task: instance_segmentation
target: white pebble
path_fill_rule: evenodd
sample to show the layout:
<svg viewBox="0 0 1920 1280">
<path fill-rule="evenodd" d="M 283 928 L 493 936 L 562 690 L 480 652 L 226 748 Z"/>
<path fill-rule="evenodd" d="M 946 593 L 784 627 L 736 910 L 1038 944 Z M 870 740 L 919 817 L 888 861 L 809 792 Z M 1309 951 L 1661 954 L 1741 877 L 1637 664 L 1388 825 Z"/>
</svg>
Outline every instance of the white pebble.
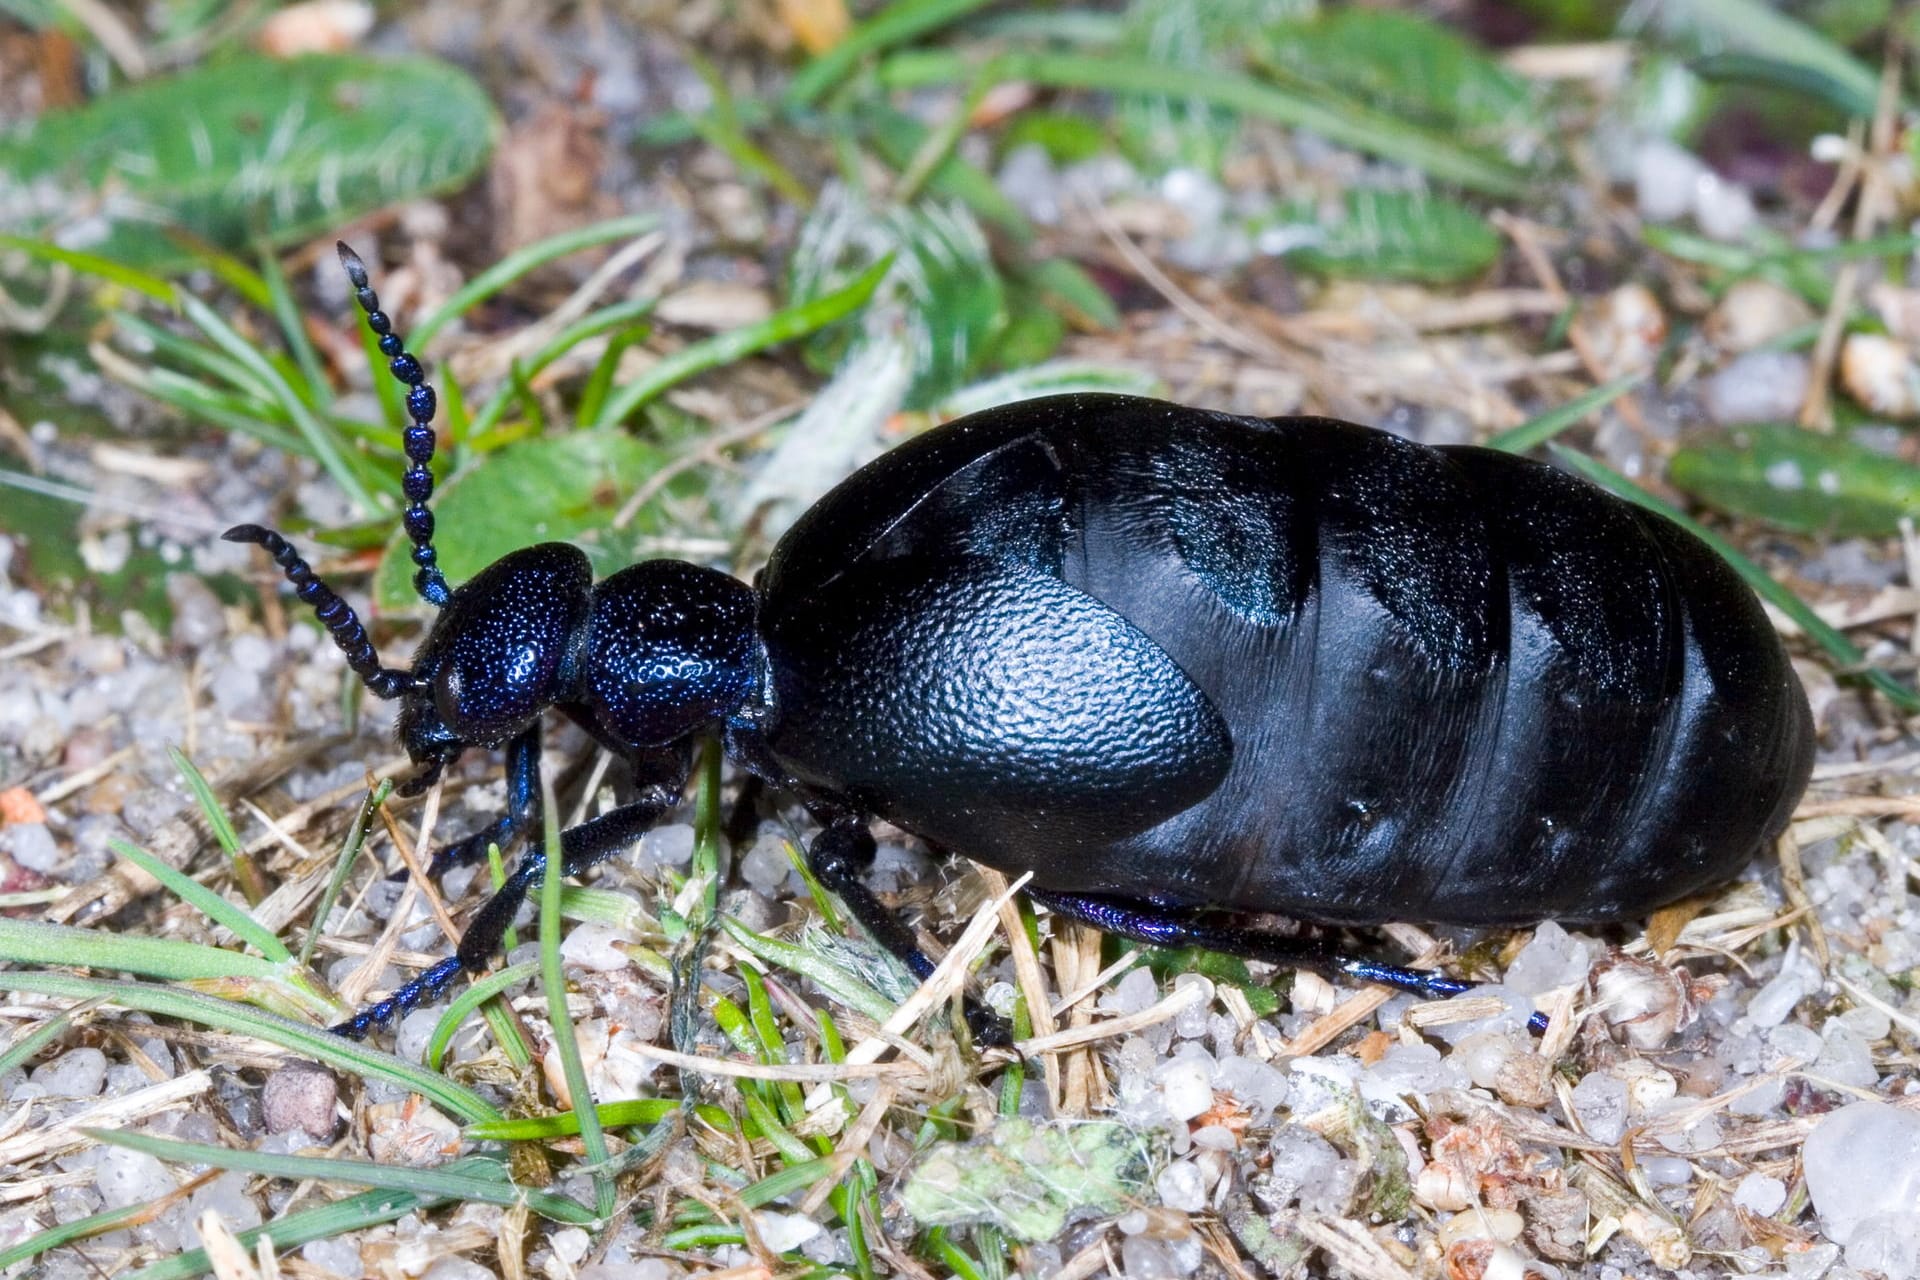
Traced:
<svg viewBox="0 0 1920 1280">
<path fill-rule="evenodd" d="M 1197 1165 L 1191 1161 L 1179 1161 L 1162 1170 L 1156 1179 L 1156 1189 L 1164 1206 L 1191 1213 L 1200 1211 L 1206 1207 L 1205 1177 Z"/>
<path fill-rule="evenodd" d="M 1111 990 L 1101 996 L 1097 1003 L 1099 1008 L 1122 1015 L 1142 1012 L 1156 1002 L 1159 996 L 1158 987 L 1151 972 L 1143 967 L 1137 967 L 1124 973 Z"/>
<path fill-rule="evenodd" d="M 1739 356 L 1705 381 L 1701 392 L 1706 412 L 1720 424 L 1762 423 L 1789 420 L 1798 411 L 1810 379 L 1809 361 L 1799 353 L 1758 351 Z"/>
<path fill-rule="evenodd" d="M 1863 1101 L 1848 1105 L 1823 1117 L 1808 1137 L 1803 1148 L 1803 1163 L 1808 1190 L 1827 1237 L 1847 1246 L 1863 1223 L 1882 1213 L 1910 1213 L 1920 1201 L 1920 1115 L 1878 1101 Z"/>
<path fill-rule="evenodd" d="M 1787 1192 L 1785 1184 L 1779 1179 L 1759 1173 L 1749 1173 L 1737 1184 L 1732 1198 L 1735 1206 L 1748 1212 L 1762 1217 L 1771 1216 L 1784 1205 Z"/>
<path fill-rule="evenodd" d="M 1757 216 L 1751 195 L 1744 186 L 1726 180 L 1706 171 L 1697 181 L 1693 195 L 1693 212 L 1696 223 L 1705 235 L 1715 240 L 1734 241 L 1743 240 L 1753 227 Z"/>
<path fill-rule="evenodd" d="M 1162 1071 L 1161 1086 L 1166 1107 L 1176 1121 L 1184 1122 L 1207 1112 L 1212 1106 L 1213 1097 L 1208 1068 L 1204 1062 L 1194 1058 L 1181 1058 L 1171 1062 Z"/>
<path fill-rule="evenodd" d="M 681 867 L 691 861 L 695 840 L 694 828 L 690 824 L 678 823 L 664 825 L 651 829 L 641 839 L 635 859 L 640 869 L 651 870 L 662 866 Z"/>
<path fill-rule="evenodd" d="M 102 1147 L 96 1157 L 96 1184 L 107 1209 L 123 1208 L 156 1199 L 175 1190 L 177 1183 L 161 1162 L 149 1155 L 120 1148 Z"/>
<path fill-rule="evenodd" d="M 622 946 L 632 940 L 622 931 L 603 924 L 585 923 L 574 928 L 562 941 L 561 951 L 564 962 L 586 969 L 603 972 L 616 972 L 626 969 L 631 962 Z"/>
<path fill-rule="evenodd" d="M 46 826 L 41 823 L 18 823 L 0 828 L 0 847 L 22 867 L 35 872 L 50 873 L 56 870 L 64 860 L 56 841 Z"/>
<path fill-rule="evenodd" d="M 88 1098 L 99 1095 L 105 1083 L 107 1063 L 104 1053 L 97 1048 L 83 1047 L 65 1053 L 34 1070 L 30 1077 L 32 1082 L 42 1087 L 47 1095 L 59 1097 Z"/>
<path fill-rule="evenodd" d="M 1846 1257 L 1849 1264 L 1859 1270 L 1878 1274 L 1888 1280 L 1911 1280 L 1920 1275 L 1920 1213 L 1910 1209 L 1882 1212 L 1863 1219 L 1846 1245 Z"/>
<path fill-rule="evenodd" d="M 1652 1185 L 1684 1185 L 1692 1176 L 1691 1166 L 1686 1160 L 1675 1157 L 1650 1157 L 1641 1159 L 1640 1163 Z"/>
<path fill-rule="evenodd" d="M 1800 1001 L 1816 987 L 1818 978 L 1799 957 L 1796 948 L 1790 948 L 1779 973 L 1755 994 L 1746 1009 L 1746 1014 L 1756 1027 L 1775 1027 L 1782 1023 Z"/>
<path fill-rule="evenodd" d="M 1576 939 L 1555 922 L 1549 921 L 1540 925 L 1509 967 L 1504 978 L 1504 986 L 1522 995 L 1533 996 L 1554 989 L 1584 982 L 1595 952 L 1593 944 L 1585 939 Z"/>
<path fill-rule="evenodd" d="M 1653 222 L 1676 221 L 1694 207 L 1695 187 L 1708 171 L 1703 163 L 1691 153 L 1664 138 L 1652 138 L 1641 142 L 1633 157 L 1633 174 L 1638 208 L 1642 217 Z"/>
<path fill-rule="evenodd" d="M 592 1243 L 592 1239 L 587 1232 L 577 1227 L 568 1227 L 554 1232 L 548 1236 L 548 1244 L 559 1258 L 570 1265 L 578 1264 L 585 1256 Z"/>
<path fill-rule="evenodd" d="M 762 1240 L 771 1252 L 786 1253 L 821 1235 L 825 1228 L 805 1214 L 759 1211 L 754 1214 L 755 1226 Z"/>
<path fill-rule="evenodd" d="M 1610 1073 L 1600 1071 L 1588 1074 L 1572 1090 L 1573 1107 L 1583 1129 L 1593 1140 L 1611 1145 L 1619 1141 L 1626 1126 L 1628 1095 L 1625 1082 Z"/>
<path fill-rule="evenodd" d="M 777 892 L 785 882 L 793 867 L 787 853 L 787 843 L 784 837 L 762 835 L 749 849 L 740 861 L 740 871 L 743 879 L 756 888 L 769 894 Z"/>
</svg>

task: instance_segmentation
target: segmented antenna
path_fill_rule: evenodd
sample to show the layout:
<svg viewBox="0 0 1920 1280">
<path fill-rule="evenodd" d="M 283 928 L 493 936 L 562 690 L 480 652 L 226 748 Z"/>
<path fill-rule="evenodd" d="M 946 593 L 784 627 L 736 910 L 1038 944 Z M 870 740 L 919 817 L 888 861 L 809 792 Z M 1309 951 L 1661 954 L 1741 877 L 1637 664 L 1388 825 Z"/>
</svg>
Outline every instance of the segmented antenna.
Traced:
<svg viewBox="0 0 1920 1280">
<path fill-rule="evenodd" d="M 273 530 L 247 523 L 225 531 L 223 540 L 256 544 L 266 549 L 282 569 L 300 599 L 309 605 L 345 655 L 350 667 L 372 693 L 385 700 L 399 697 L 416 683 L 411 672 L 382 667 L 376 651 L 351 607 L 318 578 L 286 539 Z"/>
<path fill-rule="evenodd" d="M 406 408 L 413 422 L 404 431 L 404 449 L 410 465 L 403 475 L 403 491 L 409 504 L 403 512 L 403 525 L 413 545 L 411 557 L 417 567 L 413 585 L 423 600 L 434 607 L 444 606 L 450 594 L 432 543 L 434 518 L 426 505 L 435 485 L 429 465 L 435 452 L 436 436 L 431 424 L 437 405 L 436 393 L 426 382 L 421 362 L 405 349 L 403 339 L 393 331 L 391 318 L 380 309 L 377 293 L 370 287 L 367 269 L 362 259 L 344 242 L 335 242 L 339 259 L 354 289 L 370 329 L 377 335 L 379 350 L 389 358 L 389 371 L 407 387 Z"/>
</svg>

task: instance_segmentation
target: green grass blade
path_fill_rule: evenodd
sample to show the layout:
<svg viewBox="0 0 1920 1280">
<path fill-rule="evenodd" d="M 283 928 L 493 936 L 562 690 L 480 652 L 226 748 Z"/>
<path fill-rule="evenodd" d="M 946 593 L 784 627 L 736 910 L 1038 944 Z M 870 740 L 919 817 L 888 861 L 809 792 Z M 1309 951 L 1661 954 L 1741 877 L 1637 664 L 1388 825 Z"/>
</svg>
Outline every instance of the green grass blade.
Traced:
<svg viewBox="0 0 1920 1280">
<path fill-rule="evenodd" d="M 332 910 L 338 901 L 354 863 L 362 849 L 372 819 L 391 794 L 394 785 L 392 779 L 383 779 L 367 796 L 352 823 L 328 883 L 317 904 L 297 961 L 303 968 L 308 965 L 319 939 L 325 930 Z"/>
<path fill-rule="evenodd" d="M 607 220 L 552 236 L 513 252 L 477 276 L 407 331 L 411 351 L 422 352 L 441 329 L 478 304 L 540 266 L 592 246 L 646 234 L 658 226 L 659 218 L 651 214 L 635 214 Z"/>
<path fill-rule="evenodd" d="M 168 305 L 176 305 L 180 295 L 172 284 L 160 277 L 98 255 L 64 248 L 45 240 L 0 232 L 0 248 L 19 251 L 44 262 L 66 265 L 76 271 L 134 291 Z"/>
<path fill-rule="evenodd" d="M 435 1027 L 427 1050 L 426 1061 L 433 1070 L 441 1070 L 445 1050 L 467 1017 L 486 1001 L 507 988 L 531 977 L 542 968 L 540 961 L 527 961 L 492 973 L 468 986 L 457 995 Z"/>
<path fill-rule="evenodd" d="M 181 750 L 169 744 L 167 749 L 170 758 L 187 783 L 219 844 L 225 852 L 237 882 L 250 903 L 257 903 L 267 895 L 268 889 L 260 873 L 247 856 L 243 845 L 207 779 Z"/>
<path fill-rule="evenodd" d="M 102 980 L 48 972 L 0 972 L 0 992 L 22 992 L 80 1000 L 103 999 L 118 1007 L 177 1018 L 237 1034 L 250 1035 L 356 1075 L 376 1077 L 422 1095 L 439 1108 L 464 1121 L 499 1119 L 501 1113 L 480 1095 L 425 1068 L 316 1027 L 301 1024 L 244 1005 L 186 990 L 143 983 Z M 19 922 L 0 921 L 0 933 Z"/>
<path fill-rule="evenodd" d="M 57 1248 L 98 1235 L 136 1225 L 148 1219 L 152 1206 L 143 1202 L 116 1209 L 102 1211 L 40 1232 L 12 1247 L 0 1251 L 0 1270 Z"/>
<path fill-rule="evenodd" d="M 536 1141 L 579 1134 L 579 1115 L 574 1110 L 551 1115 L 477 1122 L 466 1127 L 465 1135 L 473 1141 Z M 603 1128 L 651 1127 L 679 1112 L 685 1104 L 680 1098 L 645 1098 L 597 1104 L 593 1110 Z M 693 1110 L 697 1117 L 720 1132 L 735 1132 L 734 1120 L 726 1111 L 710 1104 L 695 1104 Z"/>
<path fill-rule="evenodd" d="M 995 82 L 1026 81 L 1051 87 L 1196 99 L 1255 118 L 1316 133 L 1332 142 L 1413 166 L 1436 178 L 1490 195 L 1515 197 L 1527 194 L 1526 176 L 1506 163 L 1458 146 L 1446 138 L 1356 104 L 1322 102 L 1322 95 L 1277 87 L 1241 74 L 1157 63 L 1139 59 L 1052 52 L 1015 52 L 1000 55 L 990 64 Z M 979 73 L 978 64 L 960 55 L 944 52 L 895 55 L 881 69 L 882 81 L 892 87 L 916 87 L 936 83 L 971 84 Z"/>
<path fill-rule="evenodd" d="M 446 1202 L 448 1197 L 424 1196 L 411 1191 L 380 1189 L 289 1214 L 268 1224 L 235 1234 L 241 1247 L 251 1250 L 260 1238 L 268 1238 L 281 1254 L 315 1240 L 322 1240 L 392 1221 L 418 1210 L 425 1210 Z M 204 1249 L 193 1249 L 125 1275 L 121 1280 L 190 1280 L 213 1269 Z M 480 1157 L 468 1157 L 440 1167 L 456 1171 L 492 1162 Z"/>
<path fill-rule="evenodd" d="M 517 1186 L 508 1179 L 505 1165 L 493 1164 L 497 1177 L 477 1171 L 385 1165 L 364 1161 L 260 1152 L 180 1141 L 138 1132 L 89 1129 L 82 1131 L 95 1140 L 180 1164 L 200 1164 L 290 1180 L 316 1179 L 331 1183 L 344 1181 L 366 1186 L 511 1207 L 523 1204 L 547 1218 L 575 1225 L 590 1225 L 593 1220 L 582 1206 L 564 1196 Z"/>
<path fill-rule="evenodd" d="M 0 958 L 20 964 L 81 967 L 110 970 L 175 981 L 243 978 L 264 981 L 280 979 L 284 972 L 278 964 L 258 956 L 179 940 L 110 932 L 0 917 Z"/>
<path fill-rule="evenodd" d="M 1611 403 L 1643 381 L 1647 376 L 1643 371 L 1623 376 L 1591 389 L 1560 406 L 1549 410 L 1518 426 L 1495 435 L 1486 442 L 1486 447 L 1500 451 L 1522 454 L 1548 442 L 1586 417 Z"/>
<path fill-rule="evenodd" d="M 639 379 L 614 393 L 591 425 L 605 429 L 624 422 L 648 402 L 687 379 L 775 345 L 811 334 L 849 315 L 865 305 L 894 264 L 891 256 L 881 259 L 842 289 L 782 310 L 762 321 L 741 327 L 692 344 L 657 363 Z"/>
<path fill-rule="evenodd" d="M 55 1014 L 21 1036 L 0 1053 L 0 1074 L 23 1066 L 35 1056 L 42 1048 L 65 1032 L 72 1024 L 79 1013 L 98 1005 L 100 1001 L 91 1001 Z"/>
<path fill-rule="evenodd" d="M 331 428 L 297 395 L 276 367 L 220 316 L 189 293 L 179 294 L 182 311 L 216 346 L 248 368 L 251 373 L 272 391 L 275 399 L 286 412 L 319 461 L 355 505 L 361 518 L 371 518 L 382 509 L 343 454 Z"/>
<path fill-rule="evenodd" d="M 831 48 L 817 56 L 793 77 L 783 97 L 789 107 L 810 105 L 843 80 L 860 61 L 873 54 L 930 33 L 986 6 L 989 0 L 898 0 L 858 25 Z"/>
<path fill-rule="evenodd" d="M 607 1163 L 609 1154 L 590 1091 L 566 999 L 567 990 L 561 951 L 561 892 L 564 875 L 558 808 L 549 780 L 543 775 L 544 848 L 548 851 L 548 865 L 541 881 L 539 908 L 540 928 L 540 966 L 547 999 L 550 1023 L 572 1106 L 580 1116 L 580 1135 L 586 1161 L 597 1170 L 592 1174 L 598 1221 L 609 1221 L 615 1209 L 615 1190 L 612 1179 L 599 1169 Z"/>
<path fill-rule="evenodd" d="M 1842 668 L 1858 669 L 1865 680 L 1905 711 L 1920 712 L 1920 694 L 1899 682 L 1888 672 L 1865 668 L 1866 655 L 1841 632 L 1824 622 L 1808 605 L 1717 534 L 1595 459 L 1555 444 L 1550 447 L 1556 460 L 1567 468 L 1624 499 L 1667 518 L 1699 538 L 1724 559 L 1759 596 L 1782 611 Z"/>
<path fill-rule="evenodd" d="M 602 333 L 632 328 L 622 347 L 649 331 L 644 319 L 655 307 L 657 300 L 649 298 L 626 301 L 591 312 L 563 330 L 525 362 L 527 377 L 535 376 L 582 342 Z M 503 416 L 518 392 L 510 385 L 504 385 L 495 392 L 472 418 L 466 432 L 470 442 L 492 430 Z M 617 336 L 609 346 L 622 340 Z"/>
<path fill-rule="evenodd" d="M 264 958 L 277 963 L 291 961 L 292 955 L 273 932 L 253 918 L 250 913 L 156 857 L 125 841 L 114 839 L 108 842 L 113 852 L 138 866 L 187 903 L 196 907 L 216 923 L 226 928 L 243 942 L 254 947 Z"/>
<path fill-rule="evenodd" d="M 260 247 L 261 277 L 269 292 L 270 308 L 281 329 L 283 338 L 306 384 L 305 400 L 309 403 L 321 403 L 328 398 L 329 384 L 317 353 L 307 335 L 301 311 L 289 288 L 277 257 L 264 244 Z"/>
</svg>

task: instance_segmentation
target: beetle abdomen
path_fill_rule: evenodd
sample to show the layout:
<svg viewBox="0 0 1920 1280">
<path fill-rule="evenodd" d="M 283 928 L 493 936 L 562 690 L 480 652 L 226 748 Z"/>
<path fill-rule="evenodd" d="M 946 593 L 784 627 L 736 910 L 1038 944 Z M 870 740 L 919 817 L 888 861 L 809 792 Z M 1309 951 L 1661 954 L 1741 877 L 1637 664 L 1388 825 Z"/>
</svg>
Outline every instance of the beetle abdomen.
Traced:
<svg viewBox="0 0 1920 1280">
<path fill-rule="evenodd" d="M 1428 449 L 1370 429 L 1315 418 L 1262 422 L 1118 397 L 1077 397 L 1012 406 L 947 426 L 885 457 L 824 500 L 774 555 L 766 616 L 855 564 L 906 556 L 993 556 L 1057 575 L 1149 636 L 1218 710 L 1232 741 L 1232 765 L 1218 787 L 1146 830 L 1111 840 L 1092 861 L 1051 855 L 1063 842 L 1009 827 L 955 847 L 1058 888 L 1360 923 L 1398 917 L 1460 923 L 1629 917 L 1728 877 L 1783 823 L 1810 770 L 1812 730 L 1804 696 L 1756 600 L 1714 554 L 1680 529 L 1550 468 L 1479 449 Z M 913 829 L 915 801 L 889 806 L 883 787 L 872 796 L 880 813 Z M 837 564 L 821 538 L 838 535 Z"/>
</svg>

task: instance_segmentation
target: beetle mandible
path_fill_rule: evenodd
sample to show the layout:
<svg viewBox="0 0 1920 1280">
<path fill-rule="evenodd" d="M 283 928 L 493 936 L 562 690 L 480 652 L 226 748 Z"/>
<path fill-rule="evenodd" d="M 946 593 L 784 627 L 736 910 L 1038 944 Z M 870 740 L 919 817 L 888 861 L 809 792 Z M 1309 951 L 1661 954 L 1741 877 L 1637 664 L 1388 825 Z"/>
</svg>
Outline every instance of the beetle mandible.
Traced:
<svg viewBox="0 0 1920 1280">
<path fill-rule="evenodd" d="M 932 963 L 863 881 L 876 817 L 1007 873 L 1033 872 L 1029 895 L 1055 912 L 1152 944 L 1204 946 L 1439 995 L 1464 989 L 1456 979 L 1340 955 L 1324 939 L 1241 927 L 1232 914 L 1275 913 L 1323 926 L 1405 919 L 1473 925 L 1630 919 L 1729 878 L 1784 825 L 1810 774 L 1814 732 L 1805 696 L 1758 601 L 1716 554 L 1675 525 L 1548 466 L 1475 447 L 1431 448 L 1328 418 L 1252 419 L 1117 395 L 1063 395 L 987 410 L 931 430 L 856 472 L 798 519 L 752 587 L 715 569 L 669 560 L 642 561 L 596 583 L 580 549 L 551 542 L 511 553 L 452 590 L 436 564 L 431 513 L 434 393 L 380 305 L 361 261 L 343 243 L 339 254 L 393 373 L 407 388 L 405 515 L 420 597 L 442 610 L 408 669 L 385 668 L 352 611 L 275 531 L 243 524 L 223 536 L 264 546 L 376 696 L 399 700 L 398 737 L 419 770 L 403 790 L 419 792 L 466 750 L 505 748 L 509 803 L 504 817 L 433 856 L 431 875 L 528 836 L 531 845 L 449 957 L 335 1029 L 359 1037 L 485 967 L 545 866 L 537 773 L 542 713 L 557 709 L 633 768 L 636 799 L 561 834 L 563 873 L 572 876 L 626 848 L 679 801 L 697 736 L 717 731 L 736 766 L 804 804 L 823 825 L 807 852 L 812 869 L 881 943 L 924 978 Z"/>
</svg>

